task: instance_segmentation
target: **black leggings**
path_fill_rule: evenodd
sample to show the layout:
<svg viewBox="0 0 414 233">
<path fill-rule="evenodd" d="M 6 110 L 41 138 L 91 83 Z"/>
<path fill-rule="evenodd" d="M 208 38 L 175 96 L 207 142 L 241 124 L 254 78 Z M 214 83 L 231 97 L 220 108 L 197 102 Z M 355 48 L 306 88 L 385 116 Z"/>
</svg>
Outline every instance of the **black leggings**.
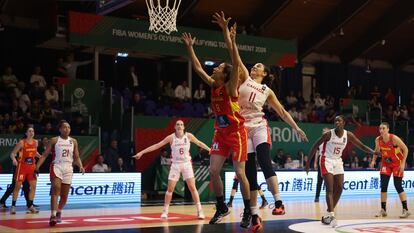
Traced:
<svg viewBox="0 0 414 233">
<path fill-rule="evenodd" d="M 246 169 L 245 167 L 246 176 L 249 182 L 250 186 L 250 190 L 253 191 L 258 189 L 257 180 L 257 175 L 256 158 L 261 168 L 263 173 L 266 180 L 271 177 L 276 175 L 274 171 L 273 171 L 270 154 L 270 144 L 266 143 L 262 143 L 256 147 L 257 156 L 256 157 L 256 153 L 249 153 L 248 155 L 248 159 L 246 162 Z"/>
<path fill-rule="evenodd" d="M 381 181 L 381 192 L 387 192 L 389 181 L 391 176 L 385 175 L 386 174 L 382 174 L 380 175 Z M 404 190 L 402 186 L 402 177 L 399 177 L 393 176 L 394 186 L 398 194 L 399 194 L 405 191 Z"/>
</svg>

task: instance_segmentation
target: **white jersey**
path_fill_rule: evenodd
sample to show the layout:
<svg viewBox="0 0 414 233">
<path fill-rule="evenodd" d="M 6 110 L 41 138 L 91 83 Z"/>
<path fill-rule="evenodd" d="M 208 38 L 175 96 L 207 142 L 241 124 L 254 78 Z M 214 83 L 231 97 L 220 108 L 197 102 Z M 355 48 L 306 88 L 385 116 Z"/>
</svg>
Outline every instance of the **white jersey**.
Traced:
<svg viewBox="0 0 414 233">
<path fill-rule="evenodd" d="M 187 133 L 184 134 L 182 138 L 177 138 L 174 132 L 173 135 L 173 140 L 170 146 L 171 146 L 171 151 L 172 163 L 181 163 L 191 161 L 190 150 L 191 143 L 187 136 Z"/>
<path fill-rule="evenodd" d="M 59 164 L 66 163 L 72 165 L 74 157 L 74 141 L 70 136 L 66 139 L 64 139 L 59 136 L 57 141 L 54 147 L 52 152 L 54 156 L 53 163 L 55 164 Z"/>
<path fill-rule="evenodd" d="M 264 117 L 263 107 L 268 97 L 270 92 L 270 88 L 263 84 L 256 83 L 250 76 L 239 86 L 239 97 L 240 113 L 245 119 L 244 124 L 246 128 L 258 127 L 260 126 L 267 125 L 267 121 Z"/>
<path fill-rule="evenodd" d="M 343 150 L 344 150 L 347 144 L 347 132 L 345 129 L 342 137 L 338 137 L 335 133 L 335 129 L 330 129 L 331 134 L 331 138 L 327 141 L 323 143 L 322 152 L 321 151 L 321 156 L 326 156 L 324 157 L 329 158 L 336 159 L 341 158 Z"/>
</svg>

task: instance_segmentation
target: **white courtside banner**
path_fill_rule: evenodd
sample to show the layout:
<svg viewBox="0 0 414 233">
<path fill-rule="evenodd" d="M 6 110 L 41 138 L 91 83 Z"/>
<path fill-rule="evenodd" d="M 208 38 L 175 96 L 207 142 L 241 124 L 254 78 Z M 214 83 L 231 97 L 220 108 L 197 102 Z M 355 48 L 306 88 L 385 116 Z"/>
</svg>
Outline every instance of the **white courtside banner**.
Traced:
<svg viewBox="0 0 414 233">
<path fill-rule="evenodd" d="M 305 198 L 313 200 L 316 191 L 317 177 L 317 172 L 311 171 L 308 175 L 303 171 L 277 171 L 276 173 L 278 178 L 281 195 L 284 200 L 292 197 Z M 379 171 L 345 171 L 344 178 L 344 188 L 342 196 L 363 195 L 380 195 L 380 176 Z M 414 194 L 414 171 L 404 171 L 403 187 L 407 195 Z M 225 195 L 227 199 L 230 195 L 233 184 L 234 172 L 225 172 Z M 258 183 L 261 187 L 265 194 L 265 197 L 269 200 L 273 200 L 273 196 L 267 189 L 267 185 L 262 172 L 260 170 L 257 175 L 258 179 Z M 392 177 L 389 182 L 388 193 L 391 194 L 396 193 Z M 235 198 L 241 198 L 241 193 L 237 191 Z M 321 196 L 325 195 L 324 186 L 322 186 Z"/>
<path fill-rule="evenodd" d="M 79 173 L 74 173 L 74 174 L 67 204 L 81 204 L 104 203 L 116 203 L 137 202 L 141 202 L 141 173 L 86 173 L 83 175 Z M 50 205 L 50 195 L 51 187 L 49 178 L 49 174 L 40 174 L 38 178 L 34 203 L 41 205 Z M 0 195 L 3 195 L 12 180 L 12 174 L 0 174 Z M 21 189 L 17 202 L 17 205 L 25 205 L 25 200 Z M 12 194 L 7 200 L 6 204 L 11 205 Z"/>
</svg>

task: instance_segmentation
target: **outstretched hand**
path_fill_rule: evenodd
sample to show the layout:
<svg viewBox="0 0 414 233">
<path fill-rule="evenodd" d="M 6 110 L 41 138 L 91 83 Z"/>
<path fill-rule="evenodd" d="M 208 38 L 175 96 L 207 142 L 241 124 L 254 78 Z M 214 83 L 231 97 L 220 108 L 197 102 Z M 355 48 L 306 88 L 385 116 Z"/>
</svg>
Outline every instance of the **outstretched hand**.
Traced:
<svg viewBox="0 0 414 233">
<path fill-rule="evenodd" d="M 305 133 L 302 129 L 300 129 L 300 128 L 296 130 L 299 135 L 303 141 L 304 140 L 306 142 L 308 142 L 308 139 Z"/>
<path fill-rule="evenodd" d="M 196 38 L 196 37 L 193 38 L 190 33 L 183 32 L 185 33 L 182 34 L 182 38 L 183 42 L 187 45 L 186 46 L 190 47 L 194 45 Z"/>
<path fill-rule="evenodd" d="M 230 29 L 230 37 L 232 41 L 235 41 L 237 33 L 237 23 L 234 23 L 232 27 Z"/>
<path fill-rule="evenodd" d="M 220 28 L 224 29 L 228 27 L 228 24 L 231 19 L 231 17 L 228 17 L 227 20 L 223 11 L 221 11 L 220 14 L 217 12 L 214 13 L 212 17 L 213 18 L 212 22 L 217 24 L 221 27 Z"/>
<path fill-rule="evenodd" d="M 143 154 L 140 152 L 138 153 L 133 156 L 132 157 L 132 158 L 139 159 L 141 158 Z"/>
</svg>

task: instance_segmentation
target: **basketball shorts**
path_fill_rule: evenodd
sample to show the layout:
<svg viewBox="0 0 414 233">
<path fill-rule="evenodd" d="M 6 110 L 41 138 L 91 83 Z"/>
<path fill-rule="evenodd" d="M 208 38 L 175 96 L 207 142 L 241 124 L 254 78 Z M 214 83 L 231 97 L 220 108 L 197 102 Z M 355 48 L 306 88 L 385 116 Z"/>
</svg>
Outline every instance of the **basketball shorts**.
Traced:
<svg viewBox="0 0 414 233">
<path fill-rule="evenodd" d="M 395 177 L 402 177 L 404 176 L 404 172 L 400 172 L 399 170 L 400 166 L 395 164 L 390 165 L 383 162 L 381 166 L 380 173 L 381 174 L 388 175 L 386 176 L 391 176 L 391 174 Z"/>
<path fill-rule="evenodd" d="M 320 159 L 320 167 L 322 175 L 323 176 L 329 173 L 335 175 L 337 175 L 344 174 L 344 170 L 342 158 L 328 158 L 325 156 L 321 156 Z"/>
<path fill-rule="evenodd" d="M 241 128 L 237 130 L 217 130 L 216 128 L 212 144 L 210 154 L 215 154 L 223 156 L 228 157 L 231 150 L 232 156 L 233 161 L 243 162 L 247 160 L 247 131 L 245 128 Z"/>
<path fill-rule="evenodd" d="M 168 178 L 169 180 L 178 181 L 180 177 L 181 173 L 183 175 L 183 179 L 186 180 L 194 177 L 194 173 L 193 168 L 191 161 L 187 162 L 181 163 L 174 163 L 174 161 L 171 165 Z"/>
<path fill-rule="evenodd" d="M 71 184 L 72 182 L 73 172 L 73 168 L 72 164 L 53 164 L 52 162 L 50 169 L 50 178 L 52 182 L 53 178 L 57 178 L 61 179 L 63 184 Z"/>
<path fill-rule="evenodd" d="M 27 179 L 29 181 L 35 180 L 37 179 L 35 174 L 34 173 L 35 167 L 34 165 L 30 165 L 22 164 L 19 163 L 16 169 L 15 175 L 14 176 L 14 180 L 18 182 L 23 182 Z"/>
<path fill-rule="evenodd" d="M 260 125 L 262 126 L 248 128 L 247 150 L 247 153 L 252 153 L 256 152 L 256 147 L 261 144 L 263 143 L 267 143 L 271 145 L 271 140 L 270 133 L 269 129 L 267 125 Z"/>
</svg>

